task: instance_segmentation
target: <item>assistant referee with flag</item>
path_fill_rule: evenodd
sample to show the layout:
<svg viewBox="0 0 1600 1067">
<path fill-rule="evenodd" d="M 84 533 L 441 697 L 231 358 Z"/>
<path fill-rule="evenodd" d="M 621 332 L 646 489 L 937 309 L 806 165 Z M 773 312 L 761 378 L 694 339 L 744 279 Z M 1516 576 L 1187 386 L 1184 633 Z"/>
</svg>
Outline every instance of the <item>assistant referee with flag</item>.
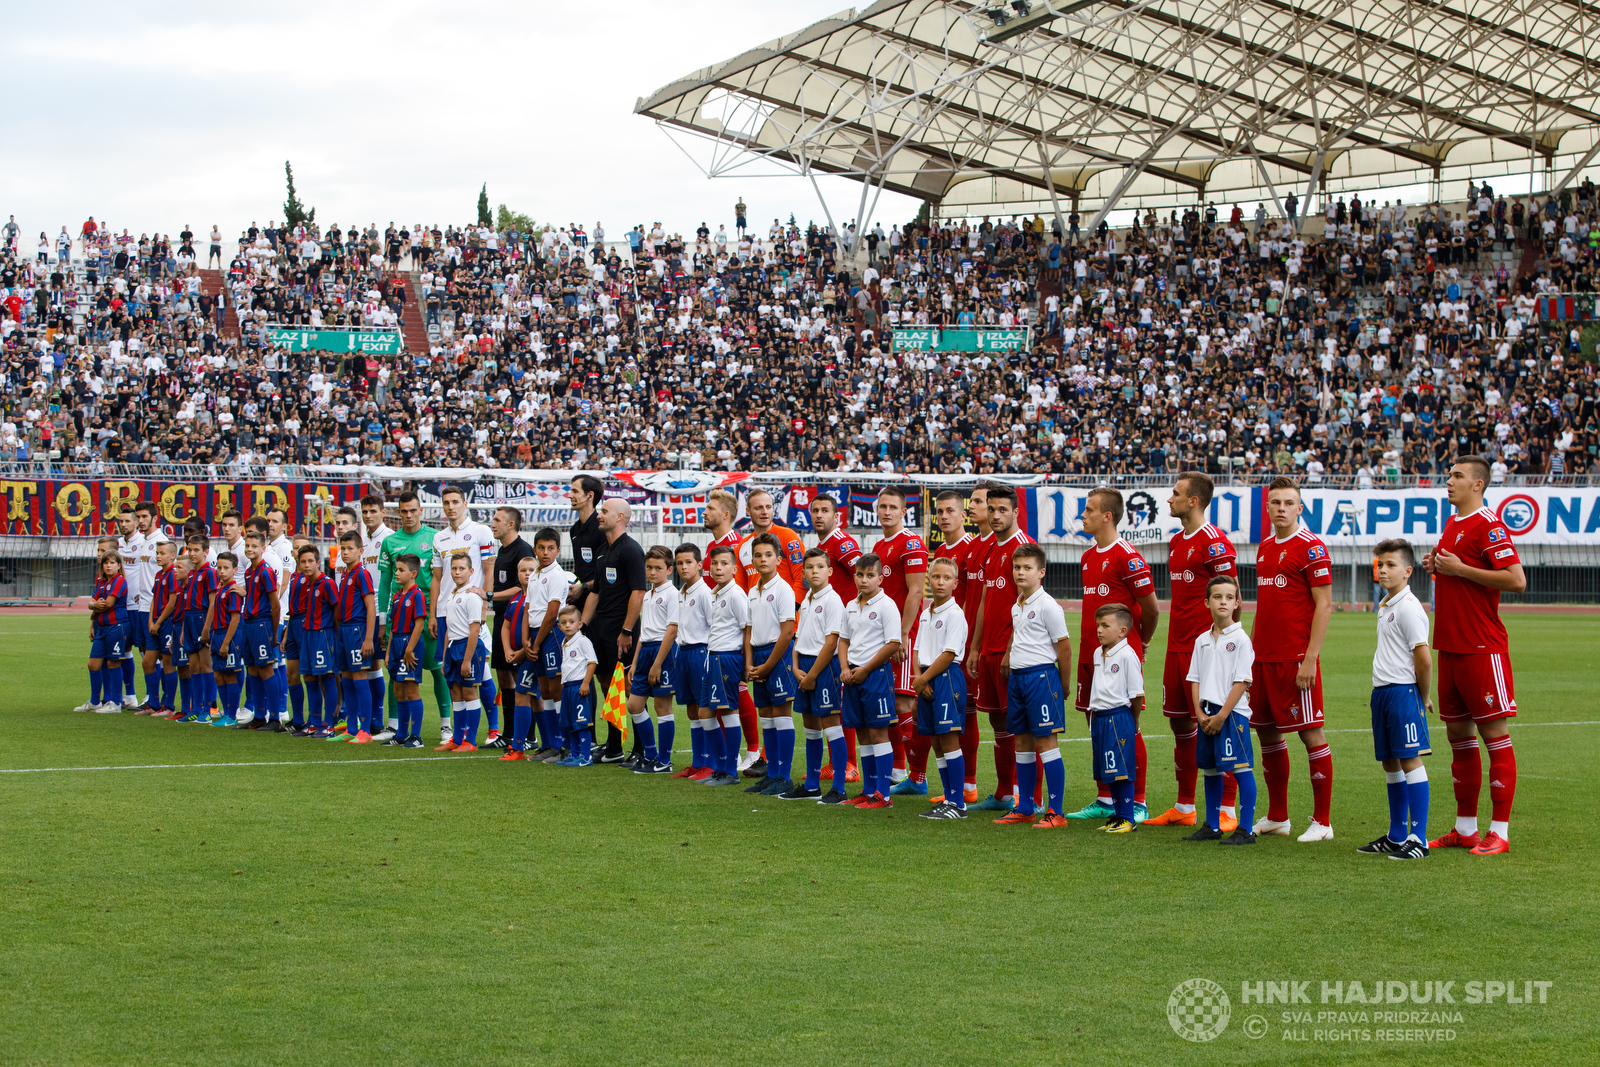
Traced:
<svg viewBox="0 0 1600 1067">
<path fill-rule="evenodd" d="M 583 604 L 583 626 L 595 649 L 597 664 L 594 679 L 602 686 L 609 686 L 616 664 L 620 662 L 627 669 L 633 652 L 636 627 L 641 611 L 646 583 L 643 549 L 626 531 L 631 519 L 631 507 L 625 500 L 607 499 L 601 505 L 598 516 L 598 527 L 606 540 L 596 554 L 593 579 Z M 621 731 L 609 723 L 605 747 L 596 762 L 615 763 L 622 761 Z M 603 705 L 604 694 L 596 693 L 596 707 Z"/>
</svg>

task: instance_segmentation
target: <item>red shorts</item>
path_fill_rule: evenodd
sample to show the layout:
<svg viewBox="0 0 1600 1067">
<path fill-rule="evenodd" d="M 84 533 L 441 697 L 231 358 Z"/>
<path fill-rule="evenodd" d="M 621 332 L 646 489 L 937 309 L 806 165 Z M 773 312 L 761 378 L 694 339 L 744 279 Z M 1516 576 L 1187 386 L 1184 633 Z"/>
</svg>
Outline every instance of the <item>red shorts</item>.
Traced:
<svg viewBox="0 0 1600 1067">
<path fill-rule="evenodd" d="M 980 708 L 978 676 L 976 672 L 976 664 L 964 662 L 962 668 L 966 678 L 967 692 L 966 710 L 968 714 L 975 714 Z"/>
<path fill-rule="evenodd" d="M 1438 671 L 1438 704 L 1441 720 L 1447 722 L 1472 720 L 1476 723 L 1517 716 L 1511 663 L 1506 653 L 1462 653 L 1440 652 Z"/>
<path fill-rule="evenodd" d="M 1285 734 L 1323 727 L 1324 722 L 1322 688 L 1319 661 L 1312 686 L 1309 690 L 1300 690 L 1295 680 L 1300 665 L 1296 663 L 1264 663 L 1257 661 L 1254 666 L 1253 681 L 1249 695 L 1252 710 L 1251 722 L 1254 727 L 1272 727 Z"/>
<path fill-rule="evenodd" d="M 913 662 L 915 656 L 913 652 L 898 664 L 891 664 L 894 675 L 894 691 L 896 696 L 916 696 L 916 692 L 912 684 L 918 674 Z"/>
<path fill-rule="evenodd" d="M 1193 709 L 1190 703 L 1186 677 L 1192 661 L 1192 651 L 1169 650 L 1165 657 L 1162 683 L 1163 689 L 1163 714 L 1168 717 L 1193 720 Z"/>
<path fill-rule="evenodd" d="M 999 668 L 1005 652 L 986 652 L 979 655 L 977 666 L 977 709 L 984 712 L 995 713 L 1005 710 L 1005 700 L 1007 689 L 1003 683 Z"/>
<path fill-rule="evenodd" d="M 1080 662 L 1077 667 L 1077 681 L 1075 701 L 1075 707 L 1081 712 L 1087 715 L 1090 709 L 1090 702 L 1094 669 L 1093 663 Z"/>
</svg>

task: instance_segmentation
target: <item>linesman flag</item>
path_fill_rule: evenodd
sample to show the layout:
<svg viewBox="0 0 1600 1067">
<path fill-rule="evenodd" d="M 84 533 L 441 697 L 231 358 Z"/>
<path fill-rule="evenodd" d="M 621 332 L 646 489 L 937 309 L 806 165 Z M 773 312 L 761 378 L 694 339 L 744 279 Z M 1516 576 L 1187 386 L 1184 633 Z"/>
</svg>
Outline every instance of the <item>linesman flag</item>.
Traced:
<svg viewBox="0 0 1600 1067">
<path fill-rule="evenodd" d="M 622 742 L 627 743 L 631 720 L 627 712 L 627 699 L 626 686 L 622 664 L 618 662 L 615 666 L 607 694 L 601 709 L 601 717 L 620 732 Z"/>
</svg>

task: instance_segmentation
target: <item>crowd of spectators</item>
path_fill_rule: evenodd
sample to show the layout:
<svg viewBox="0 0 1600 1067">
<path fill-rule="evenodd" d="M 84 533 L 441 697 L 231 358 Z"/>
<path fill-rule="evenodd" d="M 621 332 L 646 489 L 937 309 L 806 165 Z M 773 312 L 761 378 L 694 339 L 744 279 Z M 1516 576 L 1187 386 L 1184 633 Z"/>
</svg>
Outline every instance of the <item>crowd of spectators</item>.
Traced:
<svg viewBox="0 0 1600 1067">
<path fill-rule="evenodd" d="M 775 219 L 767 226 L 702 225 L 688 235 L 637 225 L 618 241 L 580 227 L 253 225 L 237 238 L 115 234 L 95 221 L 29 243 L 11 219 L 0 264 L 4 375 L 0 460 L 254 464 L 335 463 L 576 469 L 692 467 L 946 473 L 1026 471 L 1101 476 L 1201 469 L 1376 481 L 1433 476 L 1458 452 L 1491 454 L 1497 478 L 1588 477 L 1600 456 L 1595 363 L 1581 357 L 1581 324 L 1540 318 L 1541 293 L 1593 293 L 1600 235 L 1595 186 L 1587 181 L 1556 196 L 1511 201 L 1478 184 L 1452 209 L 1330 199 L 1320 226 L 1286 201 L 1283 217 L 1208 204 L 1085 233 L 1074 210 L 1061 229 L 1046 217 L 918 222 L 856 232 Z M 409 347 L 393 358 L 287 351 L 267 341 L 268 323 L 311 329 L 408 327 Z M 893 351 L 891 330 L 911 326 L 1030 327 L 1032 345 L 1002 352 Z"/>
</svg>

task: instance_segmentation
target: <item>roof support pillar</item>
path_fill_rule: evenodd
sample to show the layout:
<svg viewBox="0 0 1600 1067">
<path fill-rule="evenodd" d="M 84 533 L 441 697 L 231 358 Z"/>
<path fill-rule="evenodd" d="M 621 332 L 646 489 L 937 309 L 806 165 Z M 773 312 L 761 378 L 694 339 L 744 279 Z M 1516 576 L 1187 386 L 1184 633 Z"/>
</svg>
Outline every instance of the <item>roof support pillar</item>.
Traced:
<svg viewBox="0 0 1600 1067">
<path fill-rule="evenodd" d="M 1553 195 L 1558 195 L 1570 184 L 1574 181 L 1582 170 L 1600 154 L 1600 137 L 1597 137 L 1596 142 L 1580 160 L 1565 175 L 1550 191 Z"/>
<path fill-rule="evenodd" d="M 1046 185 L 1050 197 L 1056 224 L 1056 231 L 1065 239 L 1068 232 L 1067 225 L 1062 213 L 1056 189 L 1053 180 L 1051 163 L 1046 154 L 1042 137 L 1036 143 Z"/>
</svg>

